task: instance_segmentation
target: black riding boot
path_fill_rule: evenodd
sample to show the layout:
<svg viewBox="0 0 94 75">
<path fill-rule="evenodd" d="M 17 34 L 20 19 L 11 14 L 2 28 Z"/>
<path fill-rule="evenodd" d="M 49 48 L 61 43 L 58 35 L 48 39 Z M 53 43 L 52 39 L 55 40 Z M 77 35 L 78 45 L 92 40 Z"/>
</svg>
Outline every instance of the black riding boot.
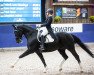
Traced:
<svg viewBox="0 0 94 75">
<path fill-rule="evenodd" d="M 46 50 L 44 48 L 44 36 L 41 36 L 41 44 L 39 49 L 42 51 L 42 50 Z"/>
</svg>

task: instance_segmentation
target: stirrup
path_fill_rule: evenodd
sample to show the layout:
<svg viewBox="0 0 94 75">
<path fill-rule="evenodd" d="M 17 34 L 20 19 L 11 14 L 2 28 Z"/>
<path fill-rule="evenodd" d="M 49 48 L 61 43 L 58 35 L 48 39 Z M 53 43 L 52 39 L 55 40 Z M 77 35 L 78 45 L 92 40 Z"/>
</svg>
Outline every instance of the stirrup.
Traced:
<svg viewBox="0 0 94 75">
<path fill-rule="evenodd" d="M 39 50 L 44 51 L 42 50 L 46 50 L 43 48 L 39 48 Z"/>
<path fill-rule="evenodd" d="M 40 46 L 39 50 L 43 51 L 44 50 L 45 50 L 43 46 Z"/>
</svg>

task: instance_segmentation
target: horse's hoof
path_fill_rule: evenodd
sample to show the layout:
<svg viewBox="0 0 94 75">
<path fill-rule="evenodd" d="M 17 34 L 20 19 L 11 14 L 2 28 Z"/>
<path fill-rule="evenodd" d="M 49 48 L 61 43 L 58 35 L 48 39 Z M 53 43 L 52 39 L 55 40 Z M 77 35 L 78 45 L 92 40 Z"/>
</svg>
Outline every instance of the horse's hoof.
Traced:
<svg viewBox="0 0 94 75">
<path fill-rule="evenodd" d="M 94 54 L 92 57 L 94 58 Z"/>
<path fill-rule="evenodd" d="M 11 66 L 11 68 L 14 68 L 14 66 Z"/>
<path fill-rule="evenodd" d="M 43 73 L 47 73 L 47 70 L 44 70 Z"/>
<path fill-rule="evenodd" d="M 80 71 L 80 73 L 83 73 L 85 71 Z"/>
<path fill-rule="evenodd" d="M 62 70 L 62 68 L 58 70 L 61 72 Z"/>
<path fill-rule="evenodd" d="M 45 67 L 43 71 L 45 73 L 47 73 L 48 67 Z"/>
<path fill-rule="evenodd" d="M 43 73 L 47 73 L 45 70 Z"/>
<path fill-rule="evenodd" d="M 43 73 L 47 73 L 47 69 L 46 68 L 43 72 Z"/>
</svg>

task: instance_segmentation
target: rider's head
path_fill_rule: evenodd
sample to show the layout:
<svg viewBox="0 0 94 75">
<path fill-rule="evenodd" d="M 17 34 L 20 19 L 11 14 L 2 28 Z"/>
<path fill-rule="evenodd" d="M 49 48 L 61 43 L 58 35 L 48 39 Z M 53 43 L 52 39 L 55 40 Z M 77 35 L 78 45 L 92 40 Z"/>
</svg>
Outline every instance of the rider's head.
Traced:
<svg viewBox="0 0 94 75">
<path fill-rule="evenodd" d="M 49 8 L 48 10 L 47 8 L 46 14 L 47 16 L 52 15 L 53 15 L 53 9 Z"/>
</svg>

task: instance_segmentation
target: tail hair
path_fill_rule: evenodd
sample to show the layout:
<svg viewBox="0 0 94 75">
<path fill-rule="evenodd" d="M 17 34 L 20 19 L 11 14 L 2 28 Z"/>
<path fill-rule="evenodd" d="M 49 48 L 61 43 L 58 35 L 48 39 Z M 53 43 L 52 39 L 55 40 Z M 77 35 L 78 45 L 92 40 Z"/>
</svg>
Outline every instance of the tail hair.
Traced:
<svg viewBox="0 0 94 75">
<path fill-rule="evenodd" d="M 94 58 L 94 54 L 92 54 L 92 53 L 89 49 L 87 45 L 86 45 L 76 36 L 72 34 L 73 37 L 75 42 L 76 43 L 83 49 L 92 57 Z"/>
</svg>

